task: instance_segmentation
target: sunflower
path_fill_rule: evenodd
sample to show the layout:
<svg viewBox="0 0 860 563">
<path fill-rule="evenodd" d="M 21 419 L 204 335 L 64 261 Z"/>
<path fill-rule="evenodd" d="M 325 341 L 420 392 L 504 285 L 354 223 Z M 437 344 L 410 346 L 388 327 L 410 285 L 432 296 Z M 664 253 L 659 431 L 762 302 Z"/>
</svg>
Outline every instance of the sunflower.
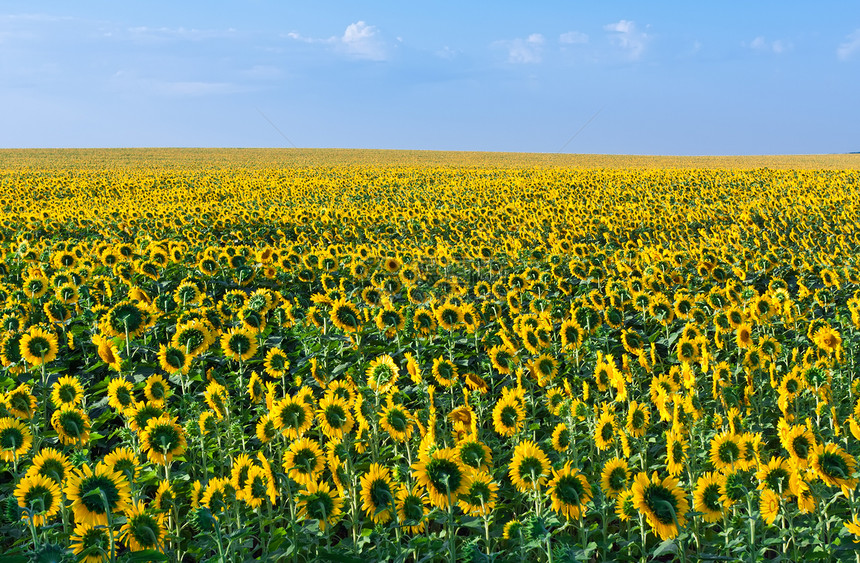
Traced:
<svg viewBox="0 0 860 563">
<path fill-rule="evenodd" d="M 463 313 L 460 307 L 450 302 L 446 302 L 435 309 L 435 317 L 439 326 L 446 330 L 450 331 L 454 330 L 459 324 L 463 322 Z"/>
<path fill-rule="evenodd" d="M 126 513 L 126 521 L 120 531 L 120 541 L 132 551 L 154 550 L 161 551 L 166 532 L 164 526 L 163 518 L 150 513 L 143 502 L 137 501 L 129 507 Z"/>
<path fill-rule="evenodd" d="M 59 512 L 62 501 L 59 484 L 52 479 L 38 474 L 34 474 L 23 477 L 16 487 L 14 493 L 20 507 L 27 510 L 27 517 L 31 518 L 34 526 L 41 526 L 47 523 L 51 517 Z"/>
<path fill-rule="evenodd" d="M 667 471 L 671 477 L 675 477 L 683 471 L 686 460 L 686 453 L 688 446 L 687 441 L 681 433 L 671 430 L 666 432 L 666 451 Z"/>
<path fill-rule="evenodd" d="M 27 384 L 22 383 L 13 390 L 8 392 L 5 398 L 5 405 L 10 414 L 19 419 L 24 420 L 28 420 L 32 418 L 36 411 L 37 405 L 37 399 L 31 392 L 31 387 Z"/>
<path fill-rule="evenodd" d="M 553 470 L 553 478 L 548 485 L 548 489 L 554 511 L 569 520 L 581 518 L 585 511 L 585 506 L 592 496 L 592 490 L 585 477 L 578 469 L 572 467 L 572 462 L 568 461 L 560 471 Z"/>
<path fill-rule="evenodd" d="M 497 433 L 503 436 L 512 436 L 522 429 L 525 416 L 525 411 L 523 406 L 516 394 L 511 393 L 503 396 L 495 405 L 492 415 L 494 428 Z"/>
<path fill-rule="evenodd" d="M 722 471 L 729 470 L 740 462 L 744 456 L 744 452 L 740 440 L 740 436 L 732 432 L 722 432 L 714 437 L 711 442 L 710 453 L 710 461 L 717 470 Z"/>
<path fill-rule="evenodd" d="M 752 329 L 750 325 L 746 323 L 741 323 L 736 329 L 736 343 L 739 348 L 746 348 L 752 345 L 753 341 L 752 336 Z"/>
<path fill-rule="evenodd" d="M 451 387 L 458 378 L 459 374 L 458 368 L 455 363 L 440 356 L 433 360 L 432 374 L 441 387 Z"/>
<path fill-rule="evenodd" d="M 166 399 L 172 395 L 172 391 L 163 376 L 158 373 L 147 378 L 144 390 L 144 394 L 147 400 L 153 403 L 163 406 Z"/>
<path fill-rule="evenodd" d="M 380 427 L 387 432 L 392 439 L 398 442 L 404 442 L 410 438 L 414 430 L 414 423 L 410 414 L 403 405 L 397 404 L 390 404 L 379 413 L 379 419 Z"/>
<path fill-rule="evenodd" d="M 256 354 L 258 346 L 256 336 L 253 332 L 243 327 L 234 328 L 222 335 L 220 343 L 225 356 L 236 361 L 248 361 Z"/>
<path fill-rule="evenodd" d="M 59 408 L 67 405 L 73 407 L 78 405 L 83 401 L 84 395 L 84 389 L 78 378 L 73 376 L 63 376 L 53 384 L 52 389 L 51 399 L 54 405 Z"/>
<path fill-rule="evenodd" d="M 32 366 L 41 366 L 56 359 L 58 351 L 58 341 L 56 335 L 37 327 L 31 327 L 22 337 L 19 342 L 19 348 L 21 356 Z"/>
<path fill-rule="evenodd" d="M 390 469 L 377 463 L 372 463 L 367 471 L 360 479 L 362 508 L 374 524 L 384 524 L 391 520 L 395 507 L 393 487 Z"/>
<path fill-rule="evenodd" d="M 428 336 L 435 331 L 437 326 L 435 317 L 432 312 L 424 308 L 419 308 L 414 311 L 412 317 L 412 324 L 414 329 L 422 336 Z"/>
<path fill-rule="evenodd" d="M 176 418 L 163 413 L 161 416 L 149 420 L 141 434 L 141 449 L 147 451 L 147 458 L 153 463 L 164 465 L 169 464 L 175 456 L 182 454 L 186 448 L 186 441 L 185 434 L 181 426 L 176 422 Z"/>
<path fill-rule="evenodd" d="M 267 353 L 264 360 L 264 372 L 273 378 L 279 378 L 284 377 L 288 373 L 290 366 L 290 362 L 288 356 L 279 348 L 271 348 Z"/>
<path fill-rule="evenodd" d="M 693 509 L 703 514 L 703 520 L 710 523 L 718 521 L 723 518 L 723 504 L 720 499 L 721 495 L 721 489 L 725 480 L 725 476 L 718 472 L 707 472 L 698 478 L 695 489 L 693 493 L 694 502 Z"/>
<path fill-rule="evenodd" d="M 413 465 L 417 482 L 427 490 L 430 497 L 431 504 L 441 509 L 446 509 L 451 504 L 465 491 L 466 483 L 466 471 L 460 463 L 456 449 L 452 448 L 436 449 L 433 453 L 421 457 L 417 463 Z"/>
<path fill-rule="evenodd" d="M 175 333 L 171 339 L 170 346 L 184 350 L 187 355 L 195 357 L 205 352 L 214 342 L 215 338 L 205 323 L 199 319 L 192 319 L 188 321 L 178 324 Z"/>
<path fill-rule="evenodd" d="M 832 443 L 820 444 L 815 447 L 810 457 L 809 462 L 817 477 L 832 487 L 841 487 L 847 497 L 849 491 L 856 487 L 858 480 L 853 477 L 857 465 L 854 457 L 846 452 L 839 446 Z"/>
<path fill-rule="evenodd" d="M 287 397 L 274 404 L 270 412 L 272 418 L 276 425 L 288 439 L 294 440 L 299 438 L 312 426 L 314 418 L 313 411 L 310 405 L 294 397 Z"/>
<path fill-rule="evenodd" d="M 316 415 L 323 433 L 327 439 L 341 439 L 345 433 L 349 433 L 354 425 L 354 420 L 347 401 L 337 396 L 326 396 L 320 401 L 318 410 Z"/>
<path fill-rule="evenodd" d="M 545 453 L 533 442 L 528 440 L 518 443 L 514 450 L 513 457 L 509 465 L 509 470 L 511 481 L 520 492 L 537 489 L 544 484 L 550 470 L 550 463 Z"/>
<path fill-rule="evenodd" d="M 376 358 L 372 361 L 366 371 L 367 382 L 369 387 L 375 392 L 383 394 L 388 392 L 396 383 L 399 377 L 399 369 L 390 356 L 386 354 Z"/>
<path fill-rule="evenodd" d="M 97 347 L 97 353 L 100 359 L 111 369 L 118 372 L 121 370 L 122 359 L 118 348 L 111 339 L 106 338 L 97 334 L 92 336 L 92 341 Z"/>
<path fill-rule="evenodd" d="M 631 488 L 627 488 L 619 494 L 616 500 L 616 513 L 621 521 L 625 522 L 631 520 L 637 513 L 637 509 L 634 503 L 634 495 Z"/>
<path fill-rule="evenodd" d="M 813 341 L 819 349 L 828 354 L 837 353 L 842 349 L 842 339 L 840 333 L 829 326 L 822 326 L 815 331 L 812 337 Z"/>
<path fill-rule="evenodd" d="M 662 540 L 672 539 L 678 535 L 679 529 L 685 525 L 685 516 L 689 509 L 689 503 L 684 492 L 680 487 L 677 479 L 672 477 L 665 477 L 662 481 L 656 471 L 650 478 L 643 471 L 635 477 L 631 489 L 633 493 L 633 502 L 638 511 L 645 516 L 648 522 Z"/>
<path fill-rule="evenodd" d="M 114 515 L 124 514 L 129 508 L 131 497 L 130 487 L 126 478 L 118 472 L 112 470 L 103 463 L 99 463 L 93 468 L 87 465 L 73 471 L 65 485 L 65 494 L 71 502 L 71 507 L 74 513 L 76 522 L 95 526 L 108 524 L 108 512 Z"/>
<path fill-rule="evenodd" d="M 594 439 L 596 447 L 601 451 L 605 450 L 610 447 L 614 439 L 616 428 L 616 424 L 614 414 L 605 410 L 600 416 L 595 427 L 594 434 Z"/>
<path fill-rule="evenodd" d="M 472 434 L 459 441 L 455 447 L 458 453 L 460 462 L 463 466 L 478 471 L 489 471 L 492 464 L 492 453 L 489 447 L 484 443 L 478 439 L 476 435 Z"/>
<path fill-rule="evenodd" d="M 46 477 L 55 481 L 59 484 L 63 483 L 72 470 L 72 466 L 67 456 L 61 452 L 52 448 L 43 448 L 33 457 L 31 466 L 27 471 L 27 476 L 31 476 L 38 475 Z"/>
<path fill-rule="evenodd" d="M 516 357 L 509 347 L 502 345 L 493 347 L 488 350 L 489 359 L 492 365 L 500 374 L 510 374 L 517 363 Z"/>
<path fill-rule="evenodd" d="M 636 401 L 630 401 L 626 423 L 626 429 L 629 434 L 634 437 L 642 437 L 645 433 L 648 427 L 650 418 L 650 412 L 645 404 L 640 404 Z"/>
<path fill-rule="evenodd" d="M 601 487 L 608 498 L 617 498 L 622 492 L 628 488 L 630 477 L 630 472 L 628 464 L 626 460 L 618 457 L 614 457 L 605 464 L 601 473 Z"/>
<path fill-rule="evenodd" d="M 335 525 L 341 513 L 343 500 L 337 490 L 333 491 L 327 483 L 314 480 L 308 483 L 305 488 L 299 491 L 297 506 L 299 519 L 317 520 L 320 528 L 323 532 L 328 525 Z"/>
<path fill-rule="evenodd" d="M 145 429 L 148 422 L 152 419 L 157 418 L 164 414 L 164 408 L 160 405 L 148 402 L 135 402 L 133 406 L 128 408 L 124 413 L 128 420 L 129 427 L 134 431 L 140 433 Z"/>
<path fill-rule="evenodd" d="M 294 440 L 284 455 L 283 464 L 284 469 L 292 479 L 301 485 L 308 486 L 317 480 L 325 467 L 325 455 L 316 440 L 305 438 Z"/>
<path fill-rule="evenodd" d="M 786 433 L 780 433 L 780 439 L 784 448 L 789 454 L 794 465 L 801 469 L 807 469 L 811 454 L 816 449 L 817 445 L 814 435 L 805 425 L 794 425 Z"/>
<path fill-rule="evenodd" d="M 123 301 L 114 306 L 103 316 L 102 331 L 110 337 L 126 337 L 130 339 L 140 336 L 150 325 L 154 320 L 146 306 L 140 303 L 129 301 Z"/>
<path fill-rule="evenodd" d="M 105 456 L 103 460 L 104 464 L 109 468 L 114 471 L 124 475 L 130 483 L 133 483 L 136 477 L 139 465 L 137 456 L 131 448 L 125 447 L 119 447 L 114 449 L 111 453 Z"/>
<path fill-rule="evenodd" d="M 111 537 L 106 526 L 99 526 L 87 523 L 78 523 L 75 528 L 71 538 L 71 545 L 73 553 L 77 556 L 80 563 L 102 563 L 109 558 L 111 551 Z"/>
<path fill-rule="evenodd" d="M 58 436 L 61 443 L 65 445 L 82 445 L 88 442 L 91 426 L 90 417 L 82 410 L 72 406 L 65 405 L 51 415 L 51 423 Z"/>
<path fill-rule="evenodd" d="M 558 423 L 554 429 L 552 434 L 551 441 L 553 449 L 558 452 L 561 453 L 567 452 L 571 444 L 571 433 L 566 424 L 564 423 Z"/>
<path fill-rule="evenodd" d="M 0 459 L 7 462 L 16 461 L 30 450 L 32 446 L 32 435 L 30 430 L 26 425 L 15 419 L 10 417 L 4 417 L 0 419 Z"/>
<path fill-rule="evenodd" d="M 422 533 L 425 527 L 425 523 L 424 519 L 428 512 L 428 499 L 421 487 L 416 484 L 410 489 L 405 485 L 401 484 L 398 489 L 395 500 L 398 518 L 398 524 L 406 529 L 409 533 L 416 534 Z"/>
<path fill-rule="evenodd" d="M 177 373 L 187 374 L 191 365 L 193 358 L 190 354 L 186 354 L 185 349 L 176 346 L 160 344 L 157 357 L 159 364 L 162 370 L 171 375 Z"/>
<path fill-rule="evenodd" d="M 720 486 L 720 502 L 727 507 L 731 507 L 736 503 L 747 498 L 749 490 L 753 488 L 753 483 L 749 472 L 729 469 L 722 472 L 724 478 Z"/>
<path fill-rule="evenodd" d="M 248 469 L 246 478 L 242 493 L 242 499 L 253 509 L 257 509 L 267 500 L 272 503 L 276 501 L 277 494 L 272 476 L 265 468 L 257 465 L 251 465 Z"/>
<path fill-rule="evenodd" d="M 341 298 L 332 303 L 329 313 L 330 318 L 334 326 L 348 333 L 359 332 L 362 327 L 362 316 L 356 306 L 344 297 Z"/>
<path fill-rule="evenodd" d="M 485 471 L 472 471 L 467 474 L 466 479 L 465 491 L 460 494 L 458 504 L 465 514 L 472 516 L 487 516 L 493 512 L 498 495 L 498 486 L 492 479 L 489 473 Z"/>
<path fill-rule="evenodd" d="M 763 464 L 759 464 L 756 476 L 759 481 L 758 490 L 770 489 L 783 497 L 787 497 L 791 493 L 790 486 L 790 479 L 791 475 L 789 463 L 783 458 L 778 456 L 771 456 L 770 462 Z"/>
<path fill-rule="evenodd" d="M 780 495 L 772 489 L 764 489 L 761 494 L 759 506 L 759 511 L 762 518 L 768 526 L 773 524 L 778 515 L 780 507 Z"/>
<path fill-rule="evenodd" d="M 237 491 L 231 480 L 232 479 L 226 478 L 214 478 L 210 480 L 206 487 L 200 500 L 201 505 L 207 508 L 215 515 L 230 511 L 237 497 Z M 234 468 L 236 462 L 234 460 Z"/>
<path fill-rule="evenodd" d="M 860 520 L 856 514 L 854 514 L 850 522 L 846 521 L 844 524 L 845 528 L 857 538 L 860 538 Z"/>
</svg>

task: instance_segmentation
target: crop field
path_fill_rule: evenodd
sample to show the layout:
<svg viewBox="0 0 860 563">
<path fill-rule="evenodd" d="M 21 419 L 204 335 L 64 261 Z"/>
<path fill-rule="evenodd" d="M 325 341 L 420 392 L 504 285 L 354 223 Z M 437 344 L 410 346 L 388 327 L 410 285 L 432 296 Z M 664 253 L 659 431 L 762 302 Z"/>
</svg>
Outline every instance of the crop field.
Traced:
<svg viewBox="0 0 860 563">
<path fill-rule="evenodd" d="M 0 549 L 5 561 L 584 561 L 860 561 L 860 365 L 860 154 L 789 157 L 634 157 L 361 150 L 0 150 Z"/>
</svg>

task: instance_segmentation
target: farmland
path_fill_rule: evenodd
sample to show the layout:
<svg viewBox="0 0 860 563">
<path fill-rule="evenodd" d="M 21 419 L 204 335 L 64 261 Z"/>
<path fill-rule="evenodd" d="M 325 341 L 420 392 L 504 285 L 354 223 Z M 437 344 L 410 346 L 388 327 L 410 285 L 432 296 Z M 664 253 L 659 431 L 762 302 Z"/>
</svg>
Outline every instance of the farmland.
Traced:
<svg viewBox="0 0 860 563">
<path fill-rule="evenodd" d="M 745 157 L 649 157 L 384 151 L 226 149 L 0 150 L 0 293 L 3 297 L 0 388 L 0 549 L 12 556 L 63 554 L 78 560 L 240 561 L 257 559 L 568 561 L 835 558 L 852 561 L 860 531 L 857 460 L 860 453 L 860 331 L 860 155 Z"/>
</svg>

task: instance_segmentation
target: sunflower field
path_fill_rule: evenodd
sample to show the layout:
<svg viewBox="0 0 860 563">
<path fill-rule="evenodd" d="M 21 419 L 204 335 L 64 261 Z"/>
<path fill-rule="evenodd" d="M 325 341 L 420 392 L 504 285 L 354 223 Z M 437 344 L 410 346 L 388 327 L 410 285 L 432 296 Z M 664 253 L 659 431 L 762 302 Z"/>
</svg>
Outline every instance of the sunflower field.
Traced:
<svg viewBox="0 0 860 563">
<path fill-rule="evenodd" d="M 847 169 L 759 168 L 588 168 L 553 165 L 308 163 L 176 162 L 166 165 L 17 160 L 5 157 L 0 164 L 0 550 L 7 561 L 648 561 L 860 560 L 860 372 L 860 171 Z"/>
</svg>

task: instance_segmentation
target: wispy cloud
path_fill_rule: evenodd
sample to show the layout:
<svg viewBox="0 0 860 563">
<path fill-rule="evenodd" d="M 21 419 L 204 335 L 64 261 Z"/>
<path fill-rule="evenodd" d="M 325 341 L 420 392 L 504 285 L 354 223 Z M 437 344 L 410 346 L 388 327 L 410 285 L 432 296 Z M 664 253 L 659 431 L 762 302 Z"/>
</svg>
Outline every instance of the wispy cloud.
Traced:
<svg viewBox="0 0 860 563">
<path fill-rule="evenodd" d="M 545 43 L 544 35 L 538 33 L 534 33 L 525 38 L 518 38 L 510 40 L 503 40 L 494 42 L 493 46 L 502 48 L 507 51 L 507 62 L 515 64 L 534 64 L 542 62 L 543 47 Z"/>
<path fill-rule="evenodd" d="M 763 36 L 758 36 L 748 43 L 743 41 L 741 45 L 756 51 L 765 52 L 770 52 L 776 54 L 782 54 L 791 49 L 793 44 L 779 39 L 771 41 L 766 40 Z"/>
<path fill-rule="evenodd" d="M 852 58 L 856 53 L 860 52 L 860 29 L 858 29 L 846 37 L 845 41 L 839 45 L 836 52 L 837 56 L 840 60 L 846 61 Z"/>
<path fill-rule="evenodd" d="M 649 35 L 637 28 L 635 22 L 627 20 L 621 20 L 615 23 L 611 23 L 604 26 L 604 30 L 608 31 L 610 42 L 625 52 L 627 57 L 632 60 L 638 60 L 642 55 L 645 50 L 648 43 L 651 39 Z"/>
<path fill-rule="evenodd" d="M 583 44 L 588 43 L 590 37 L 586 34 L 578 31 L 571 31 L 561 34 L 559 37 L 559 43 L 564 44 Z"/>
<path fill-rule="evenodd" d="M 144 40 L 169 41 L 173 40 L 196 41 L 225 38 L 235 36 L 236 30 L 232 28 L 221 30 L 208 30 L 180 27 L 173 28 L 167 27 L 158 27 L 139 26 L 127 28 L 128 37 L 135 40 Z"/>
<path fill-rule="evenodd" d="M 112 77 L 112 82 L 114 87 L 124 91 L 167 97 L 198 97 L 231 94 L 248 91 L 248 87 L 232 82 L 197 80 L 167 80 L 155 78 L 142 77 L 132 71 L 118 71 Z"/>
<path fill-rule="evenodd" d="M 295 32 L 291 32 L 286 35 L 289 39 L 311 44 L 323 44 L 331 46 L 334 50 L 351 58 L 376 61 L 383 61 L 389 59 L 389 50 L 379 31 L 375 26 L 369 25 L 362 20 L 348 25 L 342 36 L 334 36 L 327 38 L 319 38 L 307 37 Z"/>
</svg>

